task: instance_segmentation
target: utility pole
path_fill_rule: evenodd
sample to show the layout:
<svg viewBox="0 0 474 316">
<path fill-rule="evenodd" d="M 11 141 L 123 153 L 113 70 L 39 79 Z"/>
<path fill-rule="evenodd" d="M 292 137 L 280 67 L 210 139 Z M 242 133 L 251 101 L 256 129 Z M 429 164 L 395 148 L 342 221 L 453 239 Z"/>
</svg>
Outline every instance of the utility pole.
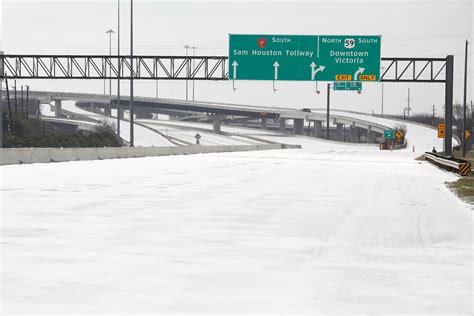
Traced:
<svg viewBox="0 0 474 316">
<path fill-rule="evenodd" d="M 121 67 L 120 46 L 120 0 L 118 0 L 117 3 L 118 14 L 117 29 L 117 35 L 118 33 L 117 40 L 117 47 L 118 63 L 117 67 L 118 71 L 117 82 L 117 102 L 116 106 L 117 110 L 117 138 L 120 143 L 121 138 L 120 137 L 120 126 L 121 112 L 120 91 L 120 85 Z"/>
<path fill-rule="evenodd" d="M 193 78 L 192 85 L 192 99 L 194 102 L 195 98 L 195 81 Z M 194 72 L 195 66 L 195 61 L 193 57 L 192 65 L 192 72 Z M 194 46 L 191 47 L 191 48 L 193 51 L 193 56 L 194 58 L 195 56 L 195 50 L 198 48 Z"/>
<path fill-rule="evenodd" d="M 186 101 L 188 101 L 188 81 L 186 78 Z M 186 57 L 188 57 L 188 49 L 192 48 L 190 47 L 192 46 L 186 45 L 184 47 L 186 51 Z M 189 69 L 189 65 L 188 63 L 187 69 Z M 187 61 L 187 58 L 186 59 Z"/>
<path fill-rule="evenodd" d="M 130 67 L 131 71 L 130 76 L 130 105 L 129 109 L 130 115 L 130 147 L 134 147 L 134 122 L 133 124 L 134 119 L 133 98 L 133 79 L 134 75 L 133 66 L 133 0 L 130 0 L 131 9 L 130 10 Z"/>
<path fill-rule="evenodd" d="M 326 126 L 326 139 L 329 140 L 329 135 L 330 129 L 329 131 L 330 117 L 330 83 L 328 83 L 327 86 L 327 109 Z"/>
<path fill-rule="evenodd" d="M 469 43 L 466 39 L 465 46 L 465 59 L 464 80 L 464 85 L 463 106 L 463 114 L 462 135 L 463 155 L 463 157 L 465 157 L 467 150 L 466 128 L 466 108 L 467 88 L 467 75 L 468 55 L 468 47 Z"/>
</svg>

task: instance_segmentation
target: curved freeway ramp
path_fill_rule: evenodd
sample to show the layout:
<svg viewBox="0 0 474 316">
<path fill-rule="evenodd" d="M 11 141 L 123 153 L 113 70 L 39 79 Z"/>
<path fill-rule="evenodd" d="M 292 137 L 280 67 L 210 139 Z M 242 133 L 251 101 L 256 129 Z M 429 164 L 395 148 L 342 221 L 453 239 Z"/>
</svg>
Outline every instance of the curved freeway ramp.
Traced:
<svg viewBox="0 0 474 316">
<path fill-rule="evenodd" d="M 175 146 L 164 137 L 159 134 L 139 125 L 135 125 L 135 134 L 134 141 L 136 146 Z M 82 115 L 95 120 L 99 122 L 105 122 L 116 127 L 116 118 L 112 118 L 99 114 L 87 111 L 79 108 L 75 106 L 75 101 L 64 101 L 62 107 L 65 110 Z M 121 120 L 121 138 L 128 142 L 130 138 L 130 131 L 129 126 L 130 126 L 128 121 Z"/>
</svg>

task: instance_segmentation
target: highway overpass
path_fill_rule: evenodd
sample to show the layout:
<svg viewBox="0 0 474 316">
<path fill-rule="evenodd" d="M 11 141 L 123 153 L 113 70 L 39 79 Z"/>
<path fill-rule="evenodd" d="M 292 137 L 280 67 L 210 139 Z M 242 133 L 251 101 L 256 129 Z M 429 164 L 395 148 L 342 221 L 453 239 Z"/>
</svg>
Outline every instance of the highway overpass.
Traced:
<svg viewBox="0 0 474 316">
<path fill-rule="evenodd" d="M 137 107 L 153 109 L 164 109 L 191 112 L 206 113 L 209 119 L 213 121 L 214 128 L 214 132 L 219 133 L 221 128 L 221 122 L 232 116 L 245 117 L 252 119 L 259 119 L 261 122 L 261 127 L 266 129 L 267 119 L 278 120 L 280 127 L 280 131 L 286 131 L 286 125 L 288 120 L 293 120 L 294 133 L 302 135 L 304 132 L 304 121 L 313 123 L 314 135 L 321 138 L 323 137 L 323 124 L 327 121 L 326 113 L 320 112 L 306 112 L 298 109 L 275 107 L 196 101 L 189 101 L 159 98 L 141 97 L 134 97 L 134 103 Z M 367 142 L 374 142 L 377 134 L 381 135 L 384 130 L 393 128 L 393 126 L 379 123 L 359 117 L 355 118 L 348 115 L 340 114 L 330 113 L 330 124 L 336 125 L 336 140 L 343 141 L 344 125 L 350 126 L 351 134 L 350 138 L 355 139 L 359 134 L 359 129 L 366 130 L 367 137 L 366 138 Z M 116 106 L 117 100 L 117 96 L 113 95 L 111 96 L 99 94 L 65 92 L 45 91 L 31 91 L 30 96 L 41 100 L 44 102 L 54 102 L 57 117 L 61 117 L 61 102 L 65 100 L 74 100 L 78 102 L 92 102 L 108 105 L 106 113 L 110 115 L 110 109 Z M 124 110 L 128 109 L 128 97 L 124 96 L 120 100 Z"/>
</svg>

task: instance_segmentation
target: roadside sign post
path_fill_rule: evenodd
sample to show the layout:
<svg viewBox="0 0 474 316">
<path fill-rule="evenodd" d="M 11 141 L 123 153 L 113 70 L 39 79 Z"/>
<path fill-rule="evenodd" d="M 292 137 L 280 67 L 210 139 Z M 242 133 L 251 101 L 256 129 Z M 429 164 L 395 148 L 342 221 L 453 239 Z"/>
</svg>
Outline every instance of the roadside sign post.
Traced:
<svg viewBox="0 0 474 316">
<path fill-rule="evenodd" d="M 199 145 L 200 143 L 201 135 L 198 133 L 194 136 L 196 140 L 196 144 Z"/>
<path fill-rule="evenodd" d="M 344 36 L 306 35 L 249 35 L 229 34 L 229 41 L 229 70 L 229 80 L 280 80 L 303 81 L 371 81 L 375 82 L 380 80 L 380 64 L 381 36 L 370 36 L 348 35 Z"/>
</svg>

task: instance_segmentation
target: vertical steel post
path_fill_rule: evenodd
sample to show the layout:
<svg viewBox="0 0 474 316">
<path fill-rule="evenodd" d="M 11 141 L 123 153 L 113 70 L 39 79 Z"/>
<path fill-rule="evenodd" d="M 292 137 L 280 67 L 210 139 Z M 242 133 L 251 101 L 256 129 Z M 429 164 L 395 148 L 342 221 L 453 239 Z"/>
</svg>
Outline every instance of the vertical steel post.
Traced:
<svg viewBox="0 0 474 316">
<path fill-rule="evenodd" d="M 112 43 L 112 34 L 114 33 L 111 29 L 109 33 L 109 51 L 110 63 L 112 59 L 112 51 L 111 47 Z M 109 96 L 113 95 L 112 94 L 112 75 L 111 70 L 112 72 L 110 65 L 109 68 L 109 77 L 110 75 L 109 82 Z"/>
<path fill-rule="evenodd" d="M 131 7 L 130 12 L 131 17 L 130 18 L 130 66 L 131 70 L 130 77 L 130 105 L 129 109 L 130 115 L 130 147 L 134 147 L 134 122 L 133 93 L 133 78 L 134 74 L 133 67 L 133 0 L 130 0 Z"/>
<path fill-rule="evenodd" d="M 327 87 L 327 111 L 326 128 L 326 139 L 329 140 L 329 135 L 330 129 L 329 131 L 330 111 L 330 85 L 328 82 Z"/>
<path fill-rule="evenodd" d="M 118 63 L 117 67 L 118 71 L 117 82 L 117 102 L 116 106 L 117 110 L 117 137 L 120 143 L 120 121 L 121 117 L 120 86 L 121 67 L 120 46 L 120 0 L 117 1 L 118 11 L 118 23 L 117 27 L 118 31 L 117 46 Z"/>
<path fill-rule="evenodd" d="M 465 157 L 467 150 L 467 139 L 465 134 L 466 132 L 466 113 L 467 85 L 467 75 L 468 55 L 468 42 L 466 39 L 465 48 L 465 57 L 464 78 L 464 85 L 463 106 L 463 113 L 462 136 L 462 146 L 463 157 Z"/>
<path fill-rule="evenodd" d="M 453 105 L 453 90 L 454 56 L 449 54 L 446 58 L 446 66 L 445 97 L 445 135 L 444 150 L 445 156 L 452 156 L 452 127 Z"/>
<path fill-rule="evenodd" d="M 384 114 L 384 82 L 382 82 L 382 94 L 381 109 L 381 116 L 385 115 Z"/>
<path fill-rule="evenodd" d="M 40 101 L 38 98 L 37 103 L 37 111 L 36 115 L 37 114 L 36 116 L 38 120 L 40 116 Z"/>
</svg>

